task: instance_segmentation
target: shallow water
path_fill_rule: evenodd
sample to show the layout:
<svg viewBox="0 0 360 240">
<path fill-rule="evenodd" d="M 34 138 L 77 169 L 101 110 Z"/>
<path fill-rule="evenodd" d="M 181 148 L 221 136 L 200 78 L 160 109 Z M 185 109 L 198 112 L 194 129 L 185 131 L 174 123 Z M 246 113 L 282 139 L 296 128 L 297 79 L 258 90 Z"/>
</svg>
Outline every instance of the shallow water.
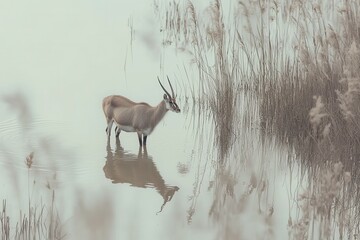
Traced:
<svg viewBox="0 0 360 240">
<path fill-rule="evenodd" d="M 234 234 L 249 239 L 254 233 L 264 237 L 269 229 L 275 237 L 287 237 L 286 226 L 290 211 L 287 205 L 291 191 L 287 171 L 281 168 L 281 160 L 287 156 L 279 147 L 268 142 L 262 145 L 256 120 L 256 103 L 248 105 L 253 100 L 243 96 L 240 103 L 238 129 L 241 133 L 237 138 L 227 164 L 220 166 L 217 161 L 216 146 L 214 142 L 213 123 L 207 114 L 198 115 L 189 110 L 178 114 L 169 112 L 149 138 L 146 150 L 139 149 L 137 134 L 122 132 L 117 142 L 113 133 L 108 142 L 105 132 L 105 121 L 101 108 L 101 97 L 99 96 L 98 106 L 81 109 L 83 115 L 94 116 L 86 121 L 77 118 L 67 119 L 71 111 L 62 110 L 55 120 L 48 117 L 47 112 L 32 106 L 39 115 L 33 114 L 25 125 L 14 115 L 15 109 L 2 110 L 0 125 L 2 139 L 0 149 L 1 163 L 1 182 L 7 182 L 1 192 L 1 198 L 7 199 L 9 211 L 14 214 L 20 209 L 25 211 L 28 198 L 35 206 L 40 202 L 51 203 L 51 190 L 55 190 L 55 204 L 68 239 L 114 239 L 120 236 L 131 239 L 150 239 L 166 239 L 173 236 L 175 231 L 178 239 L 216 238 L 224 236 L 224 227 L 229 219 L 236 219 L 239 225 Z M 28 173 L 24 158 L 33 150 L 34 162 Z M 271 225 L 263 222 L 263 212 L 271 211 L 273 207 L 274 213 Z M 266 183 L 265 197 L 252 191 L 262 182 Z M 236 204 L 240 199 L 244 199 L 243 210 L 237 209 Z M 158 87 L 155 83 L 153 91 L 159 91 Z M 234 204 L 237 210 L 233 213 Z M 179 105 L 185 106 L 180 100 Z"/>
<path fill-rule="evenodd" d="M 104 5 L 93 2 L 81 1 L 76 4 L 64 1 L 55 7 L 43 1 L 39 6 L 17 6 L 6 4 L 1 8 L 0 21 L 9 23 L 0 35 L 0 44 L 7 47 L 1 50 L 0 61 L 3 67 L 0 73 L 0 178 L 1 185 L 0 198 L 7 200 L 7 212 L 11 220 L 11 231 L 13 237 L 20 210 L 27 213 L 29 201 L 33 207 L 50 211 L 53 202 L 66 239 L 288 239 L 289 220 L 295 221 L 300 215 L 297 198 L 307 185 L 307 172 L 299 168 L 296 154 L 285 144 L 280 143 L 270 134 L 266 137 L 262 135 L 257 98 L 251 94 L 239 91 L 236 108 L 232 144 L 225 161 L 219 158 L 214 122 L 210 110 L 203 104 L 192 103 L 188 97 L 197 90 L 188 90 L 189 80 L 182 76 L 176 61 L 180 57 L 163 49 L 158 27 L 151 4 L 139 7 L 129 1 L 125 4 L 112 1 Z M 182 111 L 178 113 L 169 112 L 149 137 L 147 149 L 139 149 L 136 133 L 122 132 L 118 142 L 113 133 L 109 141 L 105 133 L 106 124 L 101 105 L 103 97 L 112 94 L 121 94 L 137 102 L 145 101 L 154 106 L 161 101 L 163 92 L 155 79 L 159 74 L 162 80 L 168 73 L 179 95 L 178 104 Z M 34 152 L 33 164 L 29 170 L 25 161 L 30 152 Z M 20 8 L 24 18 L 16 19 L 13 15 Z M 24 41 L 18 36 L 27 33 L 29 41 Z M 134 29 L 129 28 L 134 23 Z"/>
</svg>

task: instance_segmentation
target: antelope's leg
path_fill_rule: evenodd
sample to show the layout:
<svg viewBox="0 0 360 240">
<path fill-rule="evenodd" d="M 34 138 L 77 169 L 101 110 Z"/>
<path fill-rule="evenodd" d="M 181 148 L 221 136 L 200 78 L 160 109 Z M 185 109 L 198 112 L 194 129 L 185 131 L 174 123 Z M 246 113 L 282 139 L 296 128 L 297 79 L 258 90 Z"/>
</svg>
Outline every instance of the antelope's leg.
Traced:
<svg viewBox="0 0 360 240">
<path fill-rule="evenodd" d="M 139 145 L 142 146 L 142 136 L 141 132 L 137 132 L 138 135 Z"/>
<path fill-rule="evenodd" d="M 121 130 L 118 126 L 115 128 L 116 138 L 118 138 L 121 131 Z"/>
<path fill-rule="evenodd" d="M 148 135 L 143 135 L 143 142 L 144 146 L 146 146 L 147 136 Z"/>
<path fill-rule="evenodd" d="M 111 121 L 108 121 L 108 125 L 106 129 L 107 135 L 110 136 L 111 134 L 111 130 L 113 122 L 113 120 L 109 120 Z"/>
</svg>

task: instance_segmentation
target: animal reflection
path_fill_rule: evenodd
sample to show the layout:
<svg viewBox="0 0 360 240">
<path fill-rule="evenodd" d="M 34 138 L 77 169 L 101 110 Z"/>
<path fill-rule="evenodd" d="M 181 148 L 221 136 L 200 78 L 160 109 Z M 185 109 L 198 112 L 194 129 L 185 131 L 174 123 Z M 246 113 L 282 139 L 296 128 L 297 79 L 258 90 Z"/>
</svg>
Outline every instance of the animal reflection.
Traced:
<svg viewBox="0 0 360 240">
<path fill-rule="evenodd" d="M 111 179 L 113 183 L 127 183 L 134 187 L 145 188 L 149 188 L 154 187 L 162 197 L 164 201 L 158 213 L 162 211 L 166 203 L 172 200 L 174 193 L 180 189 L 176 186 L 169 186 L 165 184 L 165 182 L 157 169 L 151 157 L 148 156 L 146 147 L 145 146 L 143 152 L 141 146 L 137 155 L 124 151 L 119 139 L 116 139 L 116 147 L 113 153 L 108 139 L 107 150 L 106 163 L 103 168 L 106 178 Z"/>
</svg>

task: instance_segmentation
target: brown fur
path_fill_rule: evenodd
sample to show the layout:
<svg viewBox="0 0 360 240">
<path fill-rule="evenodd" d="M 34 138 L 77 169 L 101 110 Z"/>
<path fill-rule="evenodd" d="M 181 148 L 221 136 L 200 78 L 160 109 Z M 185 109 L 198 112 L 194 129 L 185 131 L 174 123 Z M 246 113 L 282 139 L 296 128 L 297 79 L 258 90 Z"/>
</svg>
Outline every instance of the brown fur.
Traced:
<svg viewBox="0 0 360 240">
<path fill-rule="evenodd" d="M 152 131 L 164 116 L 168 110 L 164 100 L 159 103 L 156 107 L 153 107 L 148 104 L 143 102 L 139 103 L 134 102 L 125 97 L 118 95 L 110 95 L 112 96 L 105 97 L 102 104 L 104 113 L 108 124 L 113 120 L 117 125 L 128 126 L 132 126 L 137 132 L 142 134 L 143 130 L 150 129 L 150 134 Z"/>
</svg>

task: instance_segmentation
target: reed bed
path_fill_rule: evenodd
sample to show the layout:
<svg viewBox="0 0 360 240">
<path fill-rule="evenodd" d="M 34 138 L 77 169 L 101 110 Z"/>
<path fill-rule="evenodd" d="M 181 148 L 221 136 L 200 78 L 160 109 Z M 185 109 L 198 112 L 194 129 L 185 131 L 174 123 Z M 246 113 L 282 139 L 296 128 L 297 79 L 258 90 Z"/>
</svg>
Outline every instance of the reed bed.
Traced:
<svg viewBox="0 0 360 240">
<path fill-rule="evenodd" d="M 9 153 L 6 157 L 14 163 L 7 168 L 11 173 L 11 177 L 7 183 L 15 189 L 20 205 L 26 203 L 25 210 L 21 208 L 16 216 L 13 215 L 14 211 L 8 205 L 9 200 L 4 199 L 2 205 L 2 211 L 0 214 L 0 235 L 3 240 L 13 239 L 18 240 L 34 240 L 49 239 L 53 240 L 64 239 L 66 235 L 63 230 L 56 206 L 56 192 L 48 182 L 45 188 L 37 184 L 36 180 L 40 172 L 34 170 L 34 165 L 37 161 L 35 152 L 31 152 L 21 160 Z M 27 139 L 31 139 L 24 148 L 29 149 L 33 149 L 32 143 L 40 140 L 33 136 L 29 131 L 33 117 L 26 97 L 20 93 L 14 93 L 2 97 L 3 102 L 8 105 L 12 113 L 17 115 L 17 119 L 23 136 Z M 23 178 L 18 173 L 15 162 L 24 161 L 24 166 L 27 170 L 27 178 Z M 41 193 L 41 199 L 34 200 L 33 191 L 39 189 Z M 56 168 L 53 164 L 50 169 L 56 172 Z M 19 186 L 27 186 L 27 189 L 22 188 Z M 50 200 L 43 202 L 42 198 Z M 27 182 L 23 182 L 22 179 L 26 179 Z M 40 151 L 46 149 L 37 149 Z M 11 211 L 11 215 L 7 212 Z"/>
<path fill-rule="evenodd" d="M 359 233 L 357 207 L 357 200 L 349 197 L 347 193 L 351 180 L 351 173 L 344 170 L 344 165 L 340 162 L 335 163 L 328 163 L 327 167 L 320 169 L 316 169 L 316 176 L 314 180 L 309 183 L 307 188 L 298 195 L 297 201 L 300 207 L 300 217 L 294 221 L 290 217 L 288 223 L 290 239 L 355 239 Z M 314 178 L 314 173 L 309 175 Z"/>
<path fill-rule="evenodd" d="M 232 113 L 236 106 L 236 80 L 238 72 L 237 59 L 234 54 L 229 55 L 228 52 L 233 52 L 232 47 L 235 40 L 235 35 L 228 36 L 225 32 L 220 1 L 216 1 L 208 7 L 208 15 L 211 19 L 210 23 L 206 28 L 202 28 L 204 23 L 199 17 L 195 7 L 192 2 L 188 2 L 183 6 L 175 2 L 171 2 L 166 12 L 164 31 L 165 37 L 164 44 L 176 44 L 179 50 L 185 52 L 191 57 L 192 65 L 196 66 L 197 76 L 199 81 L 196 87 L 190 87 L 194 101 L 201 102 L 206 101 L 206 105 L 210 107 L 214 121 L 216 124 L 215 129 L 217 137 L 217 144 L 220 148 L 219 155 L 219 160 L 224 160 L 231 145 L 235 133 L 233 129 L 234 116 Z M 190 82 L 190 85 L 195 82 Z"/>
<path fill-rule="evenodd" d="M 305 235 L 298 234 L 300 225 L 296 225 L 290 237 L 296 239 L 317 238 L 313 232 L 319 233 L 321 239 L 330 239 L 336 235 L 341 239 L 345 237 L 352 239 L 360 232 L 356 227 L 360 222 L 358 217 L 359 205 L 356 200 L 359 196 L 358 185 L 359 181 L 360 97 L 360 8 L 356 0 L 332 1 L 247 1 L 236 1 L 228 2 L 216 0 L 205 6 L 194 6 L 194 2 L 171 1 L 162 8 L 157 5 L 163 23 L 164 41 L 165 46 L 172 45 L 189 56 L 198 82 L 189 83 L 197 86 L 198 92 L 197 98 L 205 99 L 204 104 L 210 106 L 215 127 L 215 140 L 219 150 L 219 169 L 226 169 L 228 161 L 237 161 L 229 158 L 229 152 L 236 144 L 235 138 L 240 134 L 238 126 L 242 120 L 237 117 L 238 105 L 237 96 L 247 92 L 257 97 L 259 103 L 260 127 L 262 137 L 269 138 L 276 136 L 277 144 L 287 146 L 290 153 L 294 152 L 296 157 L 291 158 L 299 161 L 303 173 L 307 172 L 308 180 L 307 210 L 311 209 L 313 225 L 306 225 L 304 229 Z M 323 196 L 334 183 L 337 187 L 332 196 Z M 326 206 L 318 207 L 320 197 Z M 303 211 L 301 216 L 306 217 L 309 213 Z M 345 213 L 349 213 L 346 222 L 344 218 Z M 226 192 L 226 184 L 221 188 Z M 329 219 L 333 220 L 333 225 L 329 224 Z"/>
<path fill-rule="evenodd" d="M 19 215 L 19 219 L 16 219 L 8 215 L 7 210 L 7 201 L 3 199 L 3 209 L 0 216 L 1 230 L 0 235 L 3 240 L 17 239 L 15 240 L 46 239 L 57 240 L 66 238 L 62 229 L 62 225 L 55 206 L 55 190 L 51 190 L 51 202 L 48 204 L 41 203 L 41 204 L 32 202 L 30 194 L 28 194 L 28 209 L 25 211 L 20 210 Z M 28 173 L 30 176 L 30 170 L 33 160 L 33 156 L 31 153 L 27 158 L 26 163 L 28 169 Z"/>
<path fill-rule="evenodd" d="M 310 1 L 298 1 L 279 3 L 275 1 L 245 1 L 231 3 L 229 8 L 233 10 L 225 13 L 221 1 L 213 1 L 199 13 L 192 2 L 188 0 L 184 5 L 173 0 L 166 8 L 164 23 L 164 43 L 172 44 L 190 56 L 199 80 L 197 97 L 206 99 L 206 103 L 211 107 L 219 138 L 220 148 L 227 149 L 234 129 L 234 113 L 237 108 L 236 96 L 243 90 L 251 91 L 260 101 L 261 126 L 264 134 L 275 133 L 281 141 L 293 143 L 298 139 L 310 138 L 317 143 L 326 138 L 338 145 L 348 146 L 358 141 L 360 109 L 359 100 L 360 87 L 359 80 L 360 57 L 359 42 L 359 24 L 355 21 L 360 11 L 356 1 L 350 1 L 314 3 Z"/>
</svg>

